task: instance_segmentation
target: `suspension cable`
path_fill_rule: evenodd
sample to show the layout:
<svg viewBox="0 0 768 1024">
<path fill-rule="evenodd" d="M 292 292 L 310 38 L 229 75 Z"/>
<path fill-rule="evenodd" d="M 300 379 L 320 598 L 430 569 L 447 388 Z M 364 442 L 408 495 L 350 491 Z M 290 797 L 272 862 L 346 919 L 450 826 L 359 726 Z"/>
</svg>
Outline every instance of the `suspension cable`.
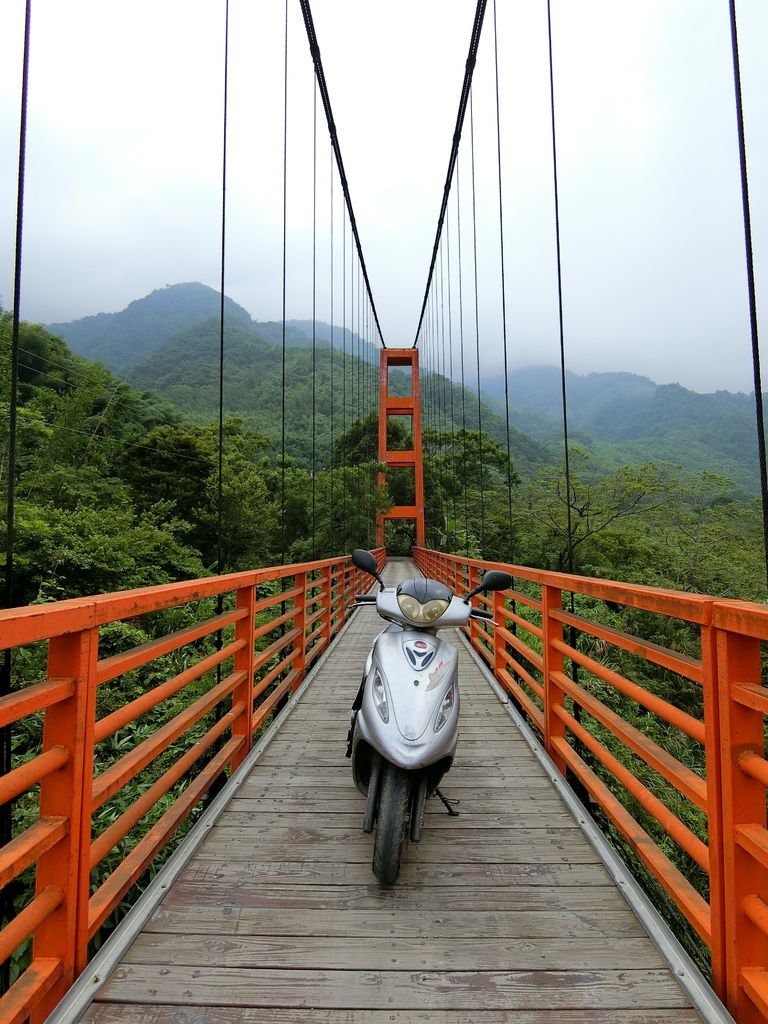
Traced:
<svg viewBox="0 0 768 1024">
<path fill-rule="evenodd" d="M 503 205 L 500 114 L 499 70 L 498 53 L 497 12 L 496 0 L 493 0 L 493 27 L 497 145 L 499 226 L 503 345 L 504 359 L 504 382 L 506 433 L 508 522 L 509 528 L 506 532 L 508 540 L 508 561 L 513 563 L 512 518 L 512 479 L 510 421 L 508 344 L 507 326 Z"/>
<path fill-rule="evenodd" d="M 456 123 L 454 131 L 446 178 L 433 249 L 421 311 L 413 345 L 414 348 L 418 339 L 427 304 L 442 231 L 445 214 L 450 194 L 453 175 L 457 160 L 467 105 L 471 94 L 471 87 L 487 0 L 477 0 L 467 59 L 465 66 L 465 73 L 460 96 Z"/>
<path fill-rule="evenodd" d="M 484 474 L 482 428 L 482 412 L 480 374 L 479 308 L 478 291 L 477 236 L 475 158 L 475 141 L 473 107 L 473 99 L 470 93 L 470 125 L 472 201 L 474 289 L 477 393 L 478 432 L 479 452 L 480 488 L 480 554 L 484 557 L 484 529 L 485 525 Z"/>
<path fill-rule="evenodd" d="M 342 423 L 341 436 L 344 444 L 348 443 L 347 432 L 347 368 L 346 337 L 347 333 L 346 322 L 346 287 L 347 283 L 346 268 L 346 235 L 347 231 L 346 216 L 346 207 L 342 207 L 342 214 Z M 341 466 L 342 490 L 342 528 L 341 535 L 343 547 L 346 551 L 347 529 L 347 458 L 344 457 Z"/>
<path fill-rule="evenodd" d="M 451 270 L 450 229 L 450 211 L 446 213 L 446 248 L 448 292 L 448 320 L 449 344 L 450 418 L 451 441 L 450 445 L 453 482 L 452 491 L 452 502 L 454 531 L 457 523 L 457 507 L 458 469 L 456 461 L 455 427 L 455 396 L 454 392 L 453 333 L 452 277 Z"/>
<path fill-rule="evenodd" d="M 316 560 L 316 529 L 317 525 L 316 506 L 316 428 L 317 412 L 316 389 L 317 362 L 316 341 L 317 310 L 316 306 L 317 288 L 317 86 L 314 80 L 313 85 L 313 159 L 312 266 L 312 457 L 311 465 L 312 469 L 311 496 L 312 522 L 312 560 Z"/>
<path fill-rule="evenodd" d="M 334 485 L 335 451 L 335 424 L 334 420 L 335 402 L 334 373 L 334 207 L 334 154 L 331 148 L 330 173 L 330 346 L 329 351 L 330 365 L 330 501 L 328 513 L 330 526 L 328 542 L 331 545 L 335 534 L 334 524 L 335 516 Z"/>
<path fill-rule="evenodd" d="M 217 504 L 217 574 L 222 575 L 223 569 L 223 479 L 224 413 L 225 296 L 226 228 L 227 147 L 228 87 L 229 82 L 228 67 L 229 45 L 229 0 L 225 1 L 224 77 L 223 100 L 222 177 L 220 275 L 219 357 L 218 376 L 218 453 Z M 221 613 L 223 595 L 219 595 L 217 610 Z M 221 643 L 221 635 L 219 631 L 217 642 Z"/>
<path fill-rule="evenodd" d="M 286 306 L 287 254 L 287 145 L 288 123 L 288 0 L 285 1 L 284 68 L 284 113 L 283 136 L 283 233 L 282 256 L 282 288 L 281 383 L 281 565 L 286 563 Z"/>
<path fill-rule="evenodd" d="M 23 223 L 25 172 L 31 9 L 31 0 L 26 0 L 22 69 L 15 246 L 14 269 L 14 290 L 12 323 L 9 433 L 8 438 L 5 583 L 5 606 L 11 608 L 15 603 L 15 503 L 18 402 L 20 313 L 21 291 Z M 0 774 L 6 775 L 12 769 L 12 728 L 9 724 L 0 731 Z M 0 678 L 0 695 L 4 696 L 12 692 L 12 649 L 5 650 Z M 0 845 L 5 846 L 12 840 L 12 803 L 7 802 L 0 813 Z M 0 907 L 0 927 L 9 922 L 14 914 L 11 886 L 4 886 Z M 10 987 L 10 960 L 0 964 L 0 994 L 4 994 Z"/>
<path fill-rule="evenodd" d="M 729 6 L 739 151 L 748 295 L 758 449 L 763 523 L 763 536 L 767 578 L 768 574 L 768 475 L 766 463 L 766 449 L 763 398 L 760 359 L 755 278 L 745 136 L 735 0 L 730 0 Z"/>
<path fill-rule="evenodd" d="M 459 307 L 460 359 L 461 391 L 462 439 L 462 456 L 465 469 L 463 476 L 465 557 L 469 556 L 468 476 L 466 470 L 468 461 L 466 404 L 465 369 L 465 355 L 463 309 L 463 288 L 462 265 L 460 188 L 460 168 L 457 164 L 456 172 L 457 240 L 458 274 Z"/>
<path fill-rule="evenodd" d="M 571 501 L 570 460 L 569 455 L 567 394 L 564 337 L 561 249 L 556 133 L 551 13 L 551 0 L 547 0 L 547 16 L 550 92 L 552 152 L 557 274 L 561 384 L 566 493 L 567 529 L 567 569 L 572 574 L 574 569 L 573 536 Z"/>
<path fill-rule="evenodd" d="M 318 85 L 325 112 L 331 142 L 335 156 L 340 180 L 363 274 L 380 341 L 386 348 L 378 316 L 373 298 L 353 208 L 339 142 L 337 130 L 333 115 L 309 0 L 299 0 L 302 12 Z"/>
</svg>

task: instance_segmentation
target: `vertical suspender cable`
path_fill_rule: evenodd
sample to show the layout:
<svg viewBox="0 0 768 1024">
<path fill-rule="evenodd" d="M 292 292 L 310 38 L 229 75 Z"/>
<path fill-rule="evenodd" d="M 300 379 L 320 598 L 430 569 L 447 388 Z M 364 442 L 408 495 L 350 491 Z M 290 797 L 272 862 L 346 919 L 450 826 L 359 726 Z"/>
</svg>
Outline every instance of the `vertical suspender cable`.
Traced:
<svg viewBox="0 0 768 1024">
<path fill-rule="evenodd" d="M 556 252 L 559 328 L 562 409 L 565 468 L 567 524 L 567 542 L 566 567 L 571 574 L 574 568 L 572 515 L 571 506 L 572 495 L 571 491 L 568 428 L 567 395 L 565 359 L 561 251 L 556 134 L 553 61 L 551 18 L 551 0 L 547 0 L 547 12 L 551 123 Z"/>
<path fill-rule="evenodd" d="M 446 247 L 448 294 L 449 362 L 450 416 L 450 431 L 451 435 L 450 448 L 450 456 L 453 480 L 452 491 L 452 504 L 454 531 L 457 523 L 457 500 L 458 476 L 456 458 L 455 431 L 455 405 L 454 382 L 453 347 L 453 331 L 452 327 L 453 315 L 450 246 L 450 220 L 449 211 L 446 210 L 446 233 L 447 243 Z"/>
<path fill-rule="evenodd" d="M 313 78 L 313 206 L 312 261 L 312 461 L 311 466 L 312 484 L 312 496 L 311 500 L 312 516 L 312 560 L 316 560 L 316 528 L 317 524 L 316 509 L 316 417 L 317 406 L 316 395 L 317 360 L 316 355 L 316 297 L 317 243 L 317 81 Z"/>
<path fill-rule="evenodd" d="M 284 113 L 283 136 L 283 232 L 282 255 L 282 298 L 281 377 L 281 565 L 286 563 L 286 382 L 286 316 L 287 242 L 287 142 L 288 120 L 288 0 L 285 0 L 284 59 Z"/>
<path fill-rule="evenodd" d="M 219 363 L 218 396 L 219 404 L 218 415 L 218 470 L 217 493 L 217 526 L 218 532 L 217 555 L 217 572 L 220 576 L 223 571 L 223 457 L 224 431 L 224 345 L 225 323 L 225 280 L 227 156 L 228 72 L 229 16 L 229 0 L 225 0 L 224 80 L 223 103 L 222 177 L 221 234 L 220 269 Z M 218 602 L 221 613 L 222 594 Z"/>
<path fill-rule="evenodd" d="M 224 420 L 225 290 L 227 153 L 228 77 L 229 11 L 229 0 L 225 0 L 224 51 L 224 61 L 222 149 L 220 267 L 219 344 L 218 386 L 217 520 L 217 572 L 220 576 L 224 572 L 223 481 Z M 210 792 L 209 799 L 216 795 L 226 780 L 222 772 L 217 778 Z M 220 651 L 223 645 L 223 631 L 218 629 L 215 636 L 215 650 Z M 223 610 L 224 594 L 218 594 L 216 602 L 216 613 L 221 614 Z M 223 705 L 218 703 L 214 712 L 214 720 L 218 723 L 223 713 Z M 220 662 L 216 668 L 217 685 L 222 681 L 222 667 Z M 215 752 L 215 746 L 211 752 L 211 757 Z"/>
<path fill-rule="evenodd" d="M 503 201 L 500 120 L 500 104 L 497 21 L 496 0 L 493 0 L 494 63 L 495 75 L 496 120 L 497 136 L 498 192 L 499 227 L 500 237 L 500 256 L 504 371 L 507 468 L 508 540 L 508 561 L 513 562 L 512 521 L 511 437 L 510 432 L 509 376 L 506 300 L 505 261 L 503 214 Z"/>
<path fill-rule="evenodd" d="M 383 337 L 371 290 L 370 283 L 364 258 L 340 147 L 322 62 L 309 0 L 298 0 L 303 15 L 308 42 L 312 56 L 321 99 L 324 107 L 331 143 L 336 160 L 342 192 L 349 215 L 351 230 L 357 250 L 368 295 L 380 340 L 383 346 Z"/>
<path fill-rule="evenodd" d="M 462 451 L 462 461 L 464 468 L 463 478 L 464 504 L 464 526 L 465 556 L 469 556 L 468 476 L 467 471 L 468 460 L 467 439 L 465 364 L 465 357 L 463 311 L 463 288 L 460 201 L 460 169 L 457 162 L 456 170 L 457 224 L 458 287 L 459 293 L 460 370 L 461 380 Z"/>
<path fill-rule="evenodd" d="M 473 251 L 475 314 L 477 401 L 479 453 L 480 487 L 480 531 L 479 535 L 480 555 L 484 558 L 484 537 L 485 519 L 484 496 L 484 475 L 482 429 L 482 412 L 480 376 L 479 310 L 478 293 L 477 238 L 475 159 L 473 101 L 472 93 L 470 93 L 470 131 L 471 153 L 472 201 L 473 231 Z"/>
<path fill-rule="evenodd" d="M 342 431 L 341 435 L 344 443 L 347 442 L 346 434 L 347 426 L 347 369 L 346 346 L 346 232 L 347 228 L 346 217 L 346 205 L 342 209 Z M 341 537 L 342 549 L 346 552 L 347 544 L 347 462 L 346 457 L 341 467 L 342 489 L 342 516 Z"/>
<path fill-rule="evenodd" d="M 766 449 L 764 415 L 759 346 L 756 293 L 753 252 L 743 109 L 735 0 L 729 0 L 730 19 L 739 151 L 748 294 L 757 434 L 762 505 L 764 549 L 766 564 L 766 573 L 768 577 L 768 475 L 766 465 Z"/>
<path fill-rule="evenodd" d="M 5 607 L 14 607 L 15 601 L 15 493 L 18 404 L 19 350 L 23 224 L 30 34 L 31 20 L 31 0 L 27 0 L 25 7 L 25 22 L 22 69 L 15 249 L 11 352 L 7 473 L 5 588 Z M 12 768 L 12 730 L 9 724 L 0 731 L 0 774 L 6 775 Z M 8 648 L 4 653 L 2 668 L 0 672 L 0 697 L 9 694 L 12 689 L 12 651 Z M 0 845 L 5 846 L 12 838 L 12 806 L 9 801 L 2 808 L 0 815 Z M 0 928 L 9 922 L 14 912 L 11 886 L 3 886 L 0 910 Z M 0 965 L 0 994 L 4 994 L 10 986 L 10 960 Z"/>
<path fill-rule="evenodd" d="M 555 221 L 560 358 L 565 468 L 567 527 L 567 569 L 569 573 L 574 573 L 573 535 L 572 512 L 571 506 L 572 498 L 570 471 L 568 420 L 562 285 L 562 275 L 557 158 L 553 60 L 551 19 L 551 0 L 547 0 L 548 49 L 549 63 L 552 151 L 553 165 L 553 186 Z M 575 626 L 569 626 L 569 639 L 572 647 L 576 649 L 578 640 Z M 578 663 L 571 659 L 571 676 L 575 683 L 578 679 Z M 582 711 L 581 706 L 576 702 L 574 709 L 574 718 L 581 723 Z M 569 608 L 572 615 L 575 609 L 573 589 L 569 596 Z M 577 789 L 582 783 L 571 780 L 582 798 L 587 799 L 586 791 Z M 582 741 L 577 741 L 577 750 L 581 756 L 586 756 Z"/>
<path fill-rule="evenodd" d="M 356 299 L 357 345 L 357 356 L 356 373 L 357 377 L 356 396 L 358 428 L 361 441 L 364 441 L 363 428 L 364 413 L 363 398 L 363 378 L 361 372 L 362 363 L 361 322 L 361 269 L 358 260 L 357 272 Z M 356 467 L 356 496 L 358 507 L 358 516 L 362 511 L 362 459 L 358 459 Z M 364 538 L 360 538 L 357 542 L 361 543 Z"/>
<path fill-rule="evenodd" d="M 440 402 L 442 409 L 442 421 L 440 429 L 441 434 L 440 441 L 440 455 L 443 451 L 447 434 L 447 393 L 445 389 L 445 279 L 445 241 L 444 236 L 440 241 Z"/>
<path fill-rule="evenodd" d="M 430 266 L 427 279 L 422 307 L 414 339 L 418 339 L 430 291 L 445 214 L 449 199 L 453 175 L 457 163 L 461 138 L 467 103 L 471 94 L 471 88 L 477 53 L 479 45 L 487 0 L 477 0 L 462 86 L 447 173 L 443 191 L 442 202 L 438 220 Z"/>
<path fill-rule="evenodd" d="M 330 176 L 330 345 L 329 349 L 330 365 L 329 379 L 330 385 L 330 478 L 329 528 L 328 544 L 333 546 L 335 535 L 334 467 L 335 463 L 334 409 L 335 405 L 334 370 L 334 221 L 333 183 L 334 173 L 334 153 L 331 147 Z"/>
</svg>

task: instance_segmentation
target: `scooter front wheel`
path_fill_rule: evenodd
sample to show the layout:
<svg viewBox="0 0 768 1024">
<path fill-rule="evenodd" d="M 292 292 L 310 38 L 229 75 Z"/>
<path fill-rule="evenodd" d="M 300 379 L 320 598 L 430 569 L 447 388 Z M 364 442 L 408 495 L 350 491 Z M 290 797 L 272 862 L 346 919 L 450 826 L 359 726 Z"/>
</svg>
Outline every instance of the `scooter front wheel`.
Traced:
<svg viewBox="0 0 768 1024">
<path fill-rule="evenodd" d="M 408 820 L 411 797 L 411 787 L 409 775 L 398 768 L 388 763 L 383 766 L 372 867 L 375 875 L 383 885 L 389 885 L 395 882 L 399 874 L 403 850 L 408 829 Z"/>
</svg>

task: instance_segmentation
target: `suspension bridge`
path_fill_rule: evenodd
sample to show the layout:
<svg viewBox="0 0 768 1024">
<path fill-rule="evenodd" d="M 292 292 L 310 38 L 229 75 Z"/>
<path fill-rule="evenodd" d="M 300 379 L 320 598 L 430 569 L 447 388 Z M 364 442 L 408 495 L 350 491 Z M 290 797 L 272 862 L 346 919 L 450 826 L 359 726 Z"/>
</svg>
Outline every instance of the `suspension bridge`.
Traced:
<svg viewBox="0 0 768 1024">
<path fill-rule="evenodd" d="M 461 801 L 458 821 L 430 802 L 422 842 L 409 845 L 398 885 L 381 889 L 370 874 L 371 840 L 361 831 L 363 804 L 343 755 L 350 708 L 377 625 L 373 609 L 352 607 L 371 582 L 343 553 L 290 565 L 284 545 L 281 564 L 227 573 L 223 553 L 225 203 L 222 211 L 219 457 L 219 572 L 204 578 L 22 607 L 14 604 L 14 474 L 27 60 L 24 67 L 10 436 L 6 608 L 0 612 L 0 648 L 6 652 L 0 710 L 3 746 L 1 876 L 4 891 L 0 960 L 5 964 L 0 1022 L 322 1022 L 332 1024 L 431 1021 L 453 1024 L 768 1022 L 768 822 L 762 646 L 768 639 L 768 610 L 762 605 L 580 576 L 573 573 L 571 527 L 565 566 L 556 572 L 436 550 L 426 543 L 422 425 L 424 389 L 432 389 L 431 409 L 453 405 L 454 347 L 445 343 L 445 276 L 450 290 L 450 237 L 445 230 L 486 5 L 478 1 L 423 306 L 412 347 L 386 347 L 381 334 L 309 3 L 300 4 L 344 203 L 343 310 L 361 339 L 380 342 L 377 401 L 368 359 L 341 369 L 343 426 L 374 409 L 378 418 L 377 477 L 356 476 L 357 502 L 387 584 L 422 573 L 466 594 L 492 565 L 511 573 L 513 589 L 477 600 L 494 615 L 458 634 L 462 704 L 458 756 L 445 787 Z M 761 470 L 766 495 L 762 403 L 734 3 L 731 7 Z M 104 638 L 116 624 L 159 624 L 149 642 L 104 650 Z M 393 471 L 409 474 L 402 503 L 377 506 L 376 489 Z M 413 529 L 411 557 L 391 557 L 386 547 L 393 523 Z M 32 651 L 46 665 L 35 682 L 15 687 L 14 670 Z M 280 505 L 286 535 L 286 412 L 283 400 Z M 633 610 L 633 631 L 605 624 L 604 608 Z M 408 444 L 392 447 L 387 424 L 395 417 L 408 421 Z M 38 736 L 35 748 L 15 755 L 11 740 L 21 730 Z M 560 348 L 566 382 L 558 221 Z M 659 620 L 671 624 L 666 645 L 647 637 Z M 312 521 L 315 517 L 315 397 L 313 376 Z M 285 395 L 285 247 L 283 251 L 283 399 Z M 556 130 L 552 95 L 553 168 L 557 212 Z M 564 386 L 565 484 L 569 488 L 567 417 Z M 664 728 L 663 744 L 643 727 L 650 720 Z M 226 187 L 226 54 L 223 181 Z M 511 462 L 507 459 L 507 502 L 512 503 Z M 127 697 L 126 679 L 144 683 Z"/>
</svg>

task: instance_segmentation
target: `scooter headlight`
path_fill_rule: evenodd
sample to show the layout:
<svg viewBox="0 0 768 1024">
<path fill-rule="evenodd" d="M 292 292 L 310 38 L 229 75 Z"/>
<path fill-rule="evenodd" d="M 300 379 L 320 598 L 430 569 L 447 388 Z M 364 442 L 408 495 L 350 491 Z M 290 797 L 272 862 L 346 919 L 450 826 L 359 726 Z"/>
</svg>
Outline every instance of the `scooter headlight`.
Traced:
<svg viewBox="0 0 768 1024">
<path fill-rule="evenodd" d="M 389 722 L 389 713 L 386 689 L 382 678 L 378 670 L 375 670 L 373 678 L 373 693 L 374 703 L 379 714 L 382 720 L 385 724 Z"/>
<path fill-rule="evenodd" d="M 451 685 L 444 697 L 435 721 L 434 731 L 439 732 L 446 723 L 455 705 L 456 689 L 455 685 Z"/>
<path fill-rule="evenodd" d="M 438 599 L 434 599 L 422 604 L 412 596 L 400 593 L 397 598 L 399 607 L 404 616 L 414 623 L 429 625 L 441 617 L 449 607 L 449 601 Z"/>
</svg>

